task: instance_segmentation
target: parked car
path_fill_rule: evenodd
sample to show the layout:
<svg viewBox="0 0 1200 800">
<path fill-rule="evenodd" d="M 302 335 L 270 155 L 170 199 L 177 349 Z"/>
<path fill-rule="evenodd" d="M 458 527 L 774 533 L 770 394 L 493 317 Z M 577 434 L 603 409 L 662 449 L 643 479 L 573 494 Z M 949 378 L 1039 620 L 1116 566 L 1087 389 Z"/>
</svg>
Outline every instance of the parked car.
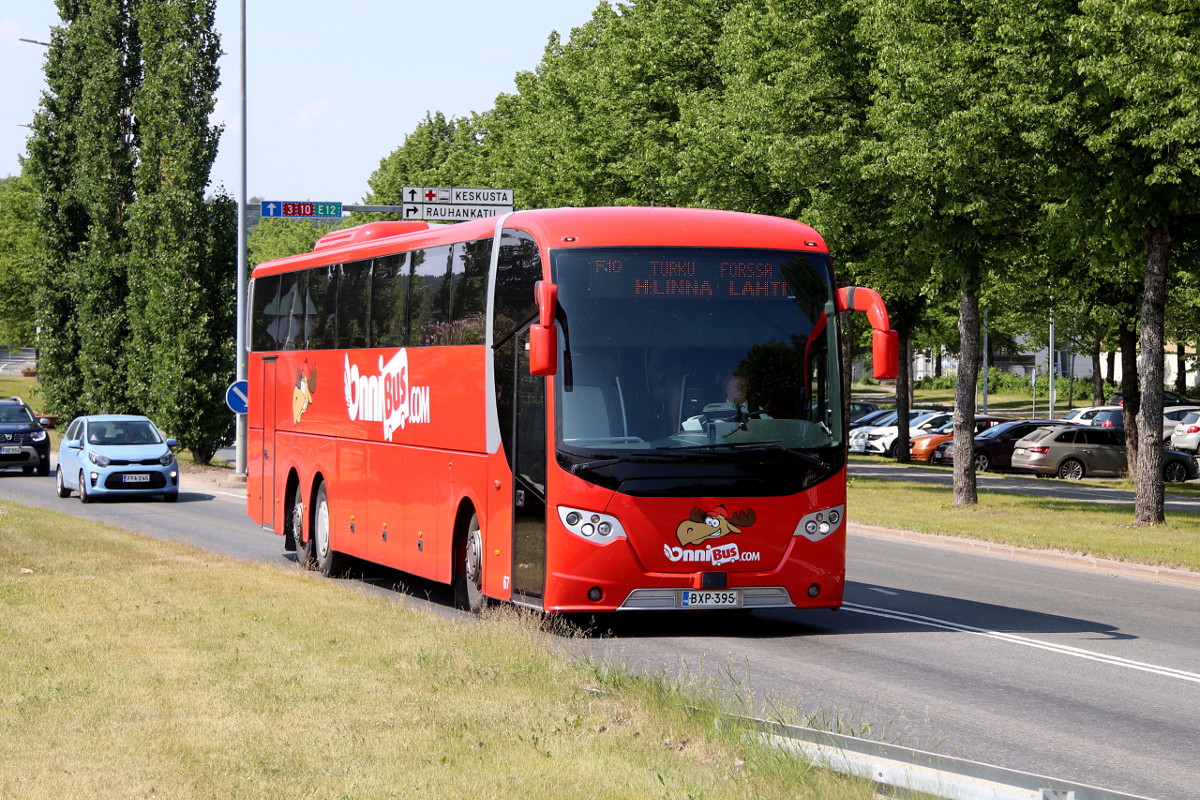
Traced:
<svg viewBox="0 0 1200 800">
<path fill-rule="evenodd" d="M 899 426 L 894 418 L 890 424 L 876 426 L 868 430 L 863 453 L 874 455 L 884 455 L 894 458 L 897 453 Z M 911 438 L 923 435 L 939 428 L 947 422 L 952 420 L 952 416 L 949 412 L 928 411 L 910 416 L 909 434 Z"/>
<path fill-rule="evenodd" d="M 1200 411 L 1200 406 L 1191 405 L 1169 408 L 1164 411 L 1162 427 L 1162 439 L 1165 443 L 1169 442 L 1179 421 L 1183 419 L 1189 412 Z M 1100 412 L 1093 420 L 1093 426 L 1124 428 L 1123 408 L 1115 407 Z"/>
<path fill-rule="evenodd" d="M 1012 454 L 1017 441 L 1038 428 L 1065 424 L 1060 420 L 1015 420 L 994 426 L 977 435 L 974 440 L 974 458 L 976 470 L 981 472 L 998 469 L 1007 469 L 1011 467 Z M 952 463 L 955 456 L 953 439 L 937 447 L 931 460 L 934 463 Z"/>
<path fill-rule="evenodd" d="M 949 421 L 935 432 L 913 439 L 910 445 L 910 453 L 913 460 L 926 462 L 930 461 L 938 446 L 942 443 L 953 439 L 953 421 Z M 1012 418 L 980 415 L 976 415 L 975 420 L 975 431 L 977 435 L 987 429 L 1013 420 Z"/>
<path fill-rule="evenodd" d="M 1012 468 L 1042 475 L 1055 475 L 1063 479 L 1079 480 L 1089 475 L 1123 475 L 1127 470 L 1125 432 L 1118 428 L 1064 426 L 1060 427 L 1048 427 L 1032 432 L 1018 442 L 1012 457 Z M 1183 452 L 1167 449 L 1163 451 L 1163 479 L 1167 482 L 1183 482 L 1197 477 L 1196 460 Z"/>
<path fill-rule="evenodd" d="M 1101 410 L 1109 410 L 1120 407 L 1116 406 L 1091 406 L 1072 410 L 1063 416 L 1064 420 L 1073 424 L 1084 425 L 1092 425 L 1095 417 Z"/>
<path fill-rule="evenodd" d="M 164 500 L 171 502 L 177 500 L 179 491 L 179 468 L 171 449 L 178 446 L 177 440 L 164 438 L 156 426 L 146 417 L 127 415 L 100 415 L 80 417 L 71 422 L 59 446 L 56 476 L 58 497 L 67 498 L 73 490 L 78 491 L 81 502 L 88 503 L 97 496 L 162 495 Z"/>
<path fill-rule="evenodd" d="M 849 418 L 852 423 L 857 420 L 879 410 L 878 404 L 866 401 L 849 401 Z"/>
<path fill-rule="evenodd" d="M 856 454 L 866 454 L 870 452 L 882 455 L 884 451 L 878 449 L 868 450 L 869 438 L 877 428 L 894 427 L 899 413 L 894 409 L 888 411 L 868 425 L 861 426 L 851 429 L 849 439 L 849 452 Z M 910 409 L 909 414 L 910 421 L 924 414 L 937 413 L 932 409 Z"/>
<path fill-rule="evenodd" d="M 1176 425 L 1170 439 L 1170 446 L 1174 449 L 1194 454 L 1200 451 L 1200 411 L 1194 410 L 1188 412 Z"/>
<path fill-rule="evenodd" d="M 1164 407 L 1170 407 L 1182 405 L 1195 405 L 1197 401 L 1187 398 L 1172 391 L 1164 390 L 1163 395 L 1163 403 Z M 1108 399 L 1108 405 L 1123 406 L 1123 393 L 1118 392 Z"/>
<path fill-rule="evenodd" d="M 853 430 L 862 427 L 872 426 L 887 417 L 896 413 L 894 409 L 884 409 L 871 412 L 856 420 L 852 420 L 848 429 Z"/>
<path fill-rule="evenodd" d="M 48 434 L 41 425 L 50 423 L 47 418 L 36 419 L 32 410 L 21 398 L 16 396 L 0 400 L 0 470 L 20 467 L 26 476 L 35 473 L 44 476 L 49 475 L 50 460 L 49 455 L 50 444 Z"/>
</svg>

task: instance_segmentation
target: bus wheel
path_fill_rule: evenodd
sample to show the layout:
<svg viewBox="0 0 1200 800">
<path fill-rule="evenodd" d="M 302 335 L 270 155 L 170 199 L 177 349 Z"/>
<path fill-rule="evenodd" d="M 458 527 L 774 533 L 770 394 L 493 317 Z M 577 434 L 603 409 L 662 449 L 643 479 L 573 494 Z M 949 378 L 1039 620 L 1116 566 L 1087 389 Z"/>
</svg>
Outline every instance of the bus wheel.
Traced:
<svg viewBox="0 0 1200 800">
<path fill-rule="evenodd" d="M 458 577 L 455 594 L 458 604 L 474 613 L 478 613 L 482 610 L 485 600 L 482 589 L 482 539 L 477 514 L 473 513 L 469 523 L 465 542 L 463 562 L 460 566 L 462 570 Z"/>
<path fill-rule="evenodd" d="M 314 565 L 313 548 L 311 535 L 305 538 L 303 495 L 301 489 L 298 484 L 294 490 L 290 513 L 286 522 L 285 539 L 290 538 L 294 545 L 297 564 L 304 569 L 312 569 Z"/>
<path fill-rule="evenodd" d="M 330 516 L 328 498 L 325 484 L 321 482 L 317 492 L 311 524 L 309 549 L 315 559 L 317 567 L 321 574 L 327 576 L 340 574 L 344 569 L 342 555 L 332 548 L 330 534 Z"/>
</svg>

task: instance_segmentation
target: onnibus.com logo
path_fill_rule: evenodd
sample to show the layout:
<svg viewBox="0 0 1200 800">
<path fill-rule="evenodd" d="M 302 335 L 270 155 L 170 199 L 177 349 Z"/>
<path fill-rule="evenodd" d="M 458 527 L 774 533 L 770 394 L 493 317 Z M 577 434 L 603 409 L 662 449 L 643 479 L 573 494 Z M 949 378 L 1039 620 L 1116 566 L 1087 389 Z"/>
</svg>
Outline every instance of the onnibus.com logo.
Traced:
<svg viewBox="0 0 1200 800">
<path fill-rule="evenodd" d="M 739 562 L 757 562 L 761 560 L 761 552 L 740 552 L 737 544 L 731 543 L 715 546 L 709 545 L 703 549 L 692 550 L 664 545 L 664 554 L 671 562 L 702 562 L 717 566 L 727 563 Z"/>
<path fill-rule="evenodd" d="M 378 374 L 370 375 L 361 373 L 358 366 L 351 363 L 347 354 L 344 364 L 344 383 L 349 419 L 382 422 L 384 438 L 390 442 L 396 429 L 405 429 L 407 423 L 430 423 L 430 388 L 426 386 L 411 386 L 406 349 L 400 349 L 385 365 L 383 355 L 378 358 Z"/>
</svg>

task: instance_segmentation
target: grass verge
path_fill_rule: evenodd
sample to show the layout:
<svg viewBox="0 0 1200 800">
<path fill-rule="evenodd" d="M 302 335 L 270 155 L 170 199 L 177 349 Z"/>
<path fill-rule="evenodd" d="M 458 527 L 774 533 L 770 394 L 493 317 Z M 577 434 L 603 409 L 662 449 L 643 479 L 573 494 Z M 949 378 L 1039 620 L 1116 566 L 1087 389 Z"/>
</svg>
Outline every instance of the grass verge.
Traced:
<svg viewBox="0 0 1200 800">
<path fill-rule="evenodd" d="M 872 798 L 873 785 L 817 770 L 760 744 L 732 726 L 714 726 L 712 713 L 682 711 L 684 702 L 712 706 L 716 696 L 698 697 L 685 685 L 663 678 L 645 678 L 558 656 L 538 616 L 503 608 L 472 624 L 449 620 L 297 571 L 236 561 L 70 517 L 0 502 L 0 792 L 0 797 L 61 798 L 323 797 L 628 798 Z"/>
<path fill-rule="evenodd" d="M 1200 571 L 1200 515 L 1169 513 L 1166 525 L 1147 528 L 1133 528 L 1131 508 L 981 490 L 977 507 L 954 509 L 952 487 L 858 476 L 848 479 L 848 514 L 853 522 L 875 526 L 964 537 L 1037 549 L 1052 549 L 1157 566 L 1168 566 Z"/>
</svg>

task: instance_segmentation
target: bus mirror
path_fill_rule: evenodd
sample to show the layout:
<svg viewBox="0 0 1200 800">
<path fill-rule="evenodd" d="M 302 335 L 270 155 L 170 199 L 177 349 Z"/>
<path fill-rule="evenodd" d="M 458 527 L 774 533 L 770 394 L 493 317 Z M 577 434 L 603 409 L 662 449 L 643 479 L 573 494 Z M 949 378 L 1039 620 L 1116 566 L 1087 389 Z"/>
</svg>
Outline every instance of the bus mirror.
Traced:
<svg viewBox="0 0 1200 800">
<path fill-rule="evenodd" d="M 549 327 L 553 325 L 557 309 L 557 284 L 545 281 L 537 281 L 534 288 L 536 304 L 539 310 L 539 324 L 543 327 Z"/>
<path fill-rule="evenodd" d="M 861 311 L 865 313 L 873 329 L 877 331 L 889 331 L 890 325 L 887 310 L 880 295 L 874 290 L 863 287 L 844 287 L 837 290 L 835 297 L 835 307 L 838 312 L 851 311 Z"/>
<path fill-rule="evenodd" d="M 557 357 L 558 353 L 557 336 L 557 328 L 552 325 L 533 324 L 529 330 L 529 351 L 530 374 L 534 376 L 551 376 L 557 372 Z"/>
<path fill-rule="evenodd" d="M 873 375 L 876 380 L 888 380 L 898 378 L 898 358 L 899 354 L 898 333 L 893 330 L 873 330 L 872 335 Z"/>
</svg>

